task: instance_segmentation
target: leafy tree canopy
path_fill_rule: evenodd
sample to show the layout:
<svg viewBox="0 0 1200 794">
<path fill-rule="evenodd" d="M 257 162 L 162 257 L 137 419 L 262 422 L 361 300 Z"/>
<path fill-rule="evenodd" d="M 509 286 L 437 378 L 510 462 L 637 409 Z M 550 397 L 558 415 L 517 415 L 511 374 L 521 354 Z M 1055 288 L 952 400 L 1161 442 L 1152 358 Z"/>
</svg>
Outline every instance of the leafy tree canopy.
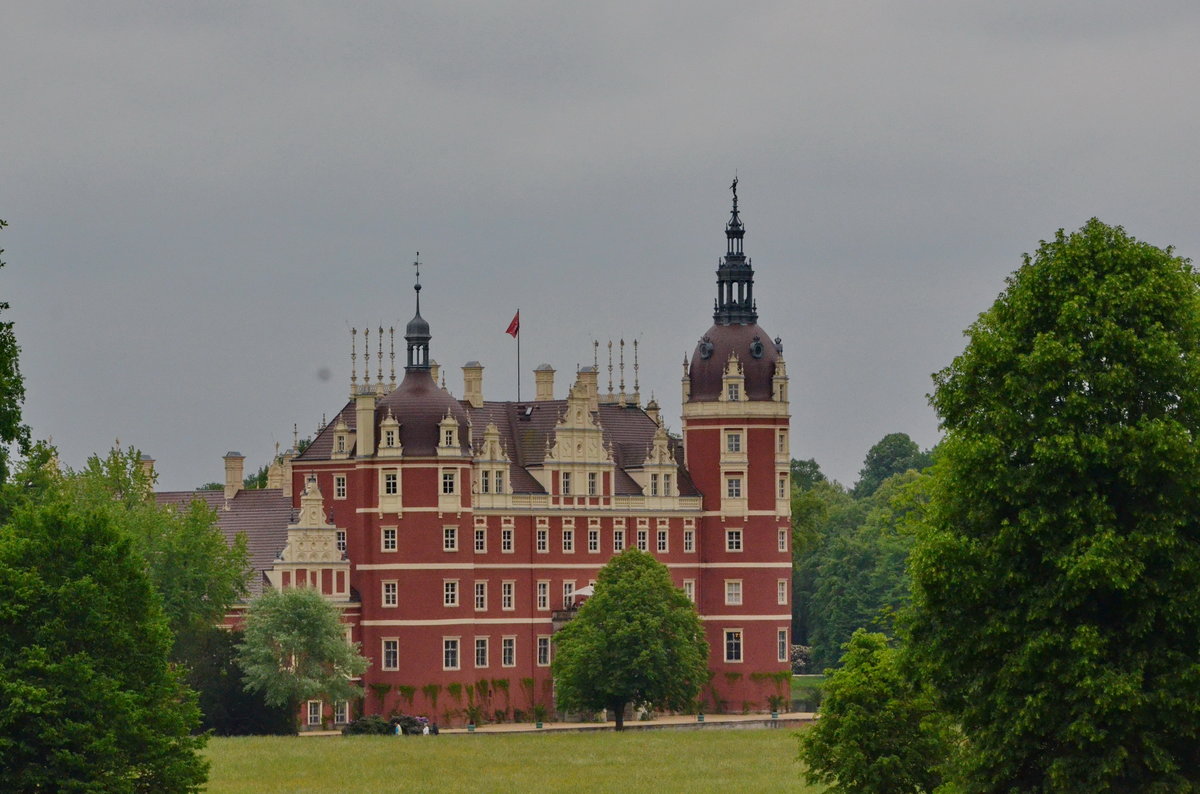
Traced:
<svg viewBox="0 0 1200 794">
<path fill-rule="evenodd" d="M 0 482 L 6 481 L 9 473 L 13 448 L 20 454 L 27 452 L 29 447 L 29 428 L 21 422 L 21 408 L 25 395 L 24 381 L 19 368 L 19 349 L 11 321 L 0 320 Z M 9 307 L 9 303 L 0 301 L 0 317 Z M 0 218 L 0 231 L 8 225 Z M 0 269 L 6 264 L 0 259 Z"/>
<path fill-rule="evenodd" d="M 584 602 L 574 618 L 555 635 L 556 652 L 553 665 L 558 703 L 564 708 L 594 711 L 609 709 L 615 716 L 617 730 L 623 730 L 623 712 L 629 703 L 673 710 L 689 709 L 709 676 L 707 669 L 708 648 L 702 624 L 693 603 L 672 582 L 668 569 L 647 553 L 631 547 L 615 557 L 599 572 L 594 595 Z"/>
<path fill-rule="evenodd" d="M 828 784 L 830 792 L 849 794 L 904 794 L 933 791 L 940 785 L 953 740 L 949 719 L 936 709 L 930 688 L 916 682 L 907 670 L 901 650 L 891 647 L 886 636 L 859 628 L 850 636 L 840 669 L 832 670 L 825 684 L 820 719 L 800 737 L 800 759 L 807 765 L 806 778 L 810 784 Z"/>
<path fill-rule="evenodd" d="M 171 636 L 152 585 L 129 538 L 108 511 L 95 510 L 52 493 L 38 504 L 21 504 L 0 533 L 0 663 L 0 779 L 7 790 L 153 792 L 198 791 L 206 777 L 206 763 L 197 755 L 205 737 L 190 735 L 199 722 L 194 695 L 183 686 L 178 672 L 167 663 Z"/>
<path fill-rule="evenodd" d="M 860 498 L 870 496 L 887 478 L 911 469 L 922 470 L 931 463 L 930 453 L 921 451 L 906 433 L 893 433 L 886 436 L 874 445 L 868 452 L 853 491 L 854 496 Z"/>
<path fill-rule="evenodd" d="M 1190 262 L 1093 219 L 1075 234 L 1060 233 L 1025 259 L 993 306 L 969 329 L 967 349 L 936 377 L 934 404 L 946 433 L 933 473 L 926 522 L 913 553 L 914 605 L 909 644 L 963 729 L 966 750 L 959 784 L 970 791 L 1193 791 L 1200 780 L 1200 510 L 1200 289 Z"/>
<path fill-rule="evenodd" d="M 245 674 L 246 690 L 261 692 L 269 705 L 293 705 L 308 699 L 348 700 L 362 693 L 349 679 L 362 675 L 369 663 L 360 655 L 357 643 L 347 642 L 339 609 L 315 590 L 308 588 L 292 588 L 282 591 L 269 589 L 251 603 L 247 616 L 243 639 L 238 652 L 238 660 Z"/>
</svg>

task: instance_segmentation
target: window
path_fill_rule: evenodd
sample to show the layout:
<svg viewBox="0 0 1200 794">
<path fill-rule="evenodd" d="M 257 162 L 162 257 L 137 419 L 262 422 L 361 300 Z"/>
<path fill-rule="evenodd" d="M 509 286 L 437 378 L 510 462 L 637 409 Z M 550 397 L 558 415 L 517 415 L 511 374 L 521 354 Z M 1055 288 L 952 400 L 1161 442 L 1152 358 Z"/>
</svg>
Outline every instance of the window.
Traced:
<svg viewBox="0 0 1200 794">
<path fill-rule="evenodd" d="M 338 453 L 342 453 L 346 452 L 346 440 L 345 436 L 340 435 L 336 437 L 336 450 Z"/>
<path fill-rule="evenodd" d="M 396 495 L 398 492 L 398 476 L 396 472 L 384 472 L 384 495 Z"/>
<path fill-rule="evenodd" d="M 637 529 L 637 548 L 642 551 L 648 551 L 648 529 Z"/>
<path fill-rule="evenodd" d="M 671 474 L 663 474 L 663 496 L 672 496 Z"/>
<path fill-rule="evenodd" d="M 669 548 L 668 545 L 668 531 L 664 529 L 657 530 L 657 551 L 661 553 L 668 552 Z"/>
<path fill-rule="evenodd" d="M 549 581 L 538 581 L 536 585 L 537 591 L 537 609 L 544 611 L 549 609 Z"/>
<path fill-rule="evenodd" d="M 447 470 L 442 472 L 442 494 L 452 494 L 456 493 L 456 477 L 455 472 Z"/>
<path fill-rule="evenodd" d="M 384 581 L 382 584 L 382 603 L 384 607 L 396 607 L 398 604 L 398 585 L 397 581 Z"/>
<path fill-rule="evenodd" d="M 307 701 L 307 724 L 311 726 L 320 725 L 321 721 L 322 705 L 321 701 L 315 700 Z"/>
<path fill-rule="evenodd" d="M 349 706 L 348 701 L 342 700 L 334 702 L 334 720 L 335 724 L 344 724 L 349 722 Z"/>
<path fill-rule="evenodd" d="M 778 550 L 781 552 L 788 552 L 788 530 L 784 529 L 778 529 Z"/>
<path fill-rule="evenodd" d="M 741 486 L 741 477 L 730 477 L 726 479 L 727 487 L 727 498 L 734 499 L 741 498 L 742 489 Z"/>
<path fill-rule="evenodd" d="M 650 496 L 659 496 L 659 475 L 655 473 L 656 474 L 651 474 L 650 485 Z"/>
<path fill-rule="evenodd" d="M 777 660 L 781 662 L 787 662 L 789 659 L 789 652 L 788 633 L 787 629 L 779 629 L 777 632 Z"/>
<path fill-rule="evenodd" d="M 592 528 L 588 530 L 588 553 L 598 553 L 600 550 L 600 530 Z"/>
<path fill-rule="evenodd" d="M 502 637 L 501 656 L 501 663 L 503 667 L 514 667 L 516 664 L 515 656 L 516 638 L 512 636 Z"/>
<path fill-rule="evenodd" d="M 513 553 L 513 529 L 505 527 L 501 531 L 501 551 L 504 553 Z"/>
<path fill-rule="evenodd" d="M 393 527 L 391 528 L 381 528 L 381 551 L 397 551 L 397 529 Z"/>
<path fill-rule="evenodd" d="M 787 498 L 788 480 L 788 474 L 781 474 L 778 476 L 777 493 L 777 498 L 782 499 Z"/>
<path fill-rule="evenodd" d="M 688 599 L 695 603 L 695 579 L 688 579 L 683 581 L 683 590 Z"/>
<path fill-rule="evenodd" d="M 685 529 L 683 535 L 683 549 L 685 553 L 693 553 L 695 550 L 695 531 L 691 529 Z"/>
<path fill-rule="evenodd" d="M 537 637 L 537 666 L 549 666 L 550 662 L 550 637 L 542 635 Z"/>
<path fill-rule="evenodd" d="M 596 472 L 588 472 L 588 495 L 593 496 L 597 495 L 598 477 Z"/>
<path fill-rule="evenodd" d="M 340 529 L 336 531 L 336 542 L 338 551 L 345 553 L 347 548 L 347 540 L 346 531 Z"/>
<path fill-rule="evenodd" d="M 385 431 L 385 446 L 391 448 L 396 446 L 396 431 L 393 429 L 389 429 Z"/>
<path fill-rule="evenodd" d="M 487 469 L 481 472 L 480 479 L 480 493 L 486 494 L 490 492 L 490 473 Z"/>
<path fill-rule="evenodd" d="M 448 447 L 454 445 L 454 431 L 451 429 L 445 429 L 443 436 L 443 445 Z"/>
<path fill-rule="evenodd" d="M 444 527 L 443 532 L 443 551 L 457 551 L 458 547 L 458 536 L 456 527 Z"/>
<path fill-rule="evenodd" d="M 458 580 L 444 580 L 444 606 L 449 607 L 454 607 L 458 606 Z"/>
<path fill-rule="evenodd" d="M 740 387 L 738 383 L 729 383 L 727 386 L 727 397 L 729 401 L 740 401 Z"/>
<path fill-rule="evenodd" d="M 562 549 L 564 553 L 574 553 L 574 529 L 563 529 L 562 534 Z"/>
<path fill-rule="evenodd" d="M 477 611 L 485 611 L 487 608 L 487 581 L 476 581 L 474 584 L 474 609 Z"/>
<path fill-rule="evenodd" d="M 382 642 L 382 669 L 387 670 L 398 670 L 398 639 L 384 639 Z"/>
<path fill-rule="evenodd" d="M 477 553 L 485 553 L 487 549 L 486 536 L 486 527 L 476 527 L 474 531 L 474 551 Z"/>
<path fill-rule="evenodd" d="M 573 604 L 574 586 L 575 584 L 573 580 L 563 582 L 563 609 L 569 609 Z"/>
<path fill-rule="evenodd" d="M 741 440 L 742 440 L 741 434 L 737 432 L 731 432 L 726 434 L 726 451 L 730 453 L 740 453 L 742 448 Z"/>
<path fill-rule="evenodd" d="M 787 453 L 788 449 L 787 436 L 787 431 L 779 431 L 777 435 L 777 453 L 782 454 Z"/>
<path fill-rule="evenodd" d="M 475 668 L 484 668 L 488 667 L 488 650 L 489 641 L 487 637 L 475 637 Z"/>
<path fill-rule="evenodd" d="M 334 499 L 345 499 L 347 495 L 347 479 L 345 475 L 334 475 Z"/>
<path fill-rule="evenodd" d="M 617 553 L 623 551 L 625 544 L 625 529 L 614 529 L 613 536 L 613 551 Z"/>
<path fill-rule="evenodd" d="M 504 610 L 514 610 L 514 597 L 515 581 L 503 581 L 501 595 L 501 608 Z"/>
<path fill-rule="evenodd" d="M 743 550 L 742 539 L 742 529 L 728 529 L 726 532 L 726 550 L 730 552 L 739 552 Z"/>
<path fill-rule="evenodd" d="M 459 657 L 459 638 L 443 638 L 443 669 L 448 670 L 456 670 L 460 668 Z"/>
<path fill-rule="evenodd" d="M 504 493 L 504 486 L 503 473 L 500 471 L 496 471 L 494 475 L 494 487 L 495 493 L 500 494 Z"/>
<path fill-rule="evenodd" d="M 788 602 L 788 579 L 777 579 L 777 603 L 780 605 L 786 605 Z"/>
<path fill-rule="evenodd" d="M 739 629 L 729 629 L 724 631 L 725 662 L 742 662 L 742 631 Z"/>
<path fill-rule="evenodd" d="M 537 552 L 542 553 L 548 552 L 548 529 L 544 528 L 538 528 L 536 531 L 536 548 Z"/>
<path fill-rule="evenodd" d="M 562 495 L 571 495 L 571 473 L 567 472 L 563 472 L 561 475 L 561 491 Z"/>
<path fill-rule="evenodd" d="M 726 580 L 725 582 L 725 604 L 733 606 L 742 604 L 742 580 Z"/>
</svg>

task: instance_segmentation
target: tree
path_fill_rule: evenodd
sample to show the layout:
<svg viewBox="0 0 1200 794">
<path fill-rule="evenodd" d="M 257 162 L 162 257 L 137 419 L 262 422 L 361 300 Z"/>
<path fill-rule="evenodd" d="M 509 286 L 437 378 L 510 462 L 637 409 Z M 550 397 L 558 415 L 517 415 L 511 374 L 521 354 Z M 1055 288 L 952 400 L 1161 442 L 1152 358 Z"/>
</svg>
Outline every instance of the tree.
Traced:
<svg viewBox="0 0 1200 794">
<path fill-rule="evenodd" d="M 800 759 L 807 765 L 807 783 L 830 785 L 829 791 L 858 794 L 908 794 L 912 792 L 931 792 L 942 783 L 942 770 L 949 756 L 952 735 L 948 718 L 936 708 L 930 688 L 915 681 L 905 668 L 902 651 L 889 645 L 887 636 L 859 629 L 850 637 L 840 669 L 832 671 L 825 684 L 820 719 L 800 737 Z"/>
<path fill-rule="evenodd" d="M 238 649 L 238 661 L 244 672 L 246 690 L 261 692 L 267 704 L 275 706 L 289 705 L 293 714 L 300 702 L 309 699 L 348 700 L 362 693 L 349 679 L 362 675 L 369 663 L 360 655 L 357 643 L 347 641 L 339 609 L 312 588 L 291 588 L 283 591 L 269 589 L 251 603 L 247 616 L 243 640 Z"/>
<path fill-rule="evenodd" d="M 177 640 L 176 657 L 187 661 L 186 682 L 197 693 L 201 716 L 200 729 L 213 731 L 217 735 L 296 734 L 296 715 L 285 707 L 267 705 L 260 692 L 247 692 L 244 687 L 244 673 L 237 663 L 237 646 L 242 642 L 242 633 L 211 625 L 203 631 L 192 632 Z"/>
<path fill-rule="evenodd" d="M 810 490 L 818 483 L 826 483 L 827 479 L 814 458 L 802 460 L 791 459 L 790 466 L 791 482 L 793 486 L 803 490 Z"/>
<path fill-rule="evenodd" d="M 25 396 L 24 383 L 19 366 L 20 349 L 15 337 L 12 321 L 0 321 L 0 482 L 6 482 L 10 470 L 13 447 L 21 454 L 27 453 L 29 446 L 29 428 L 21 422 L 21 407 Z M 9 303 L 0 301 L 0 314 L 9 309 Z M 8 225 L 0 218 L 0 231 Z M 0 259 L 0 269 L 6 264 Z"/>
<path fill-rule="evenodd" d="M 167 662 L 172 639 L 156 595 L 130 540 L 107 512 L 88 509 L 53 494 L 39 504 L 20 505 L 0 533 L 0 660 L 0 776 L 7 790 L 46 790 L 175 792 L 199 790 L 206 779 L 206 764 L 198 754 L 205 737 L 191 735 L 199 720 L 194 696 L 181 682 L 180 673 Z"/>
<path fill-rule="evenodd" d="M 124 451 L 113 449 L 104 458 L 93 454 L 79 472 L 67 472 L 66 483 L 83 503 L 112 512 L 115 522 L 129 533 L 135 548 L 145 561 L 152 583 L 160 594 L 171 630 L 177 636 L 203 631 L 223 619 L 230 606 L 244 597 L 250 571 L 249 556 L 245 537 L 240 535 L 230 545 L 218 527 L 216 513 L 199 499 L 183 510 L 156 504 L 153 498 L 153 476 L 142 466 L 140 453 L 132 447 Z"/>
<path fill-rule="evenodd" d="M 933 474 L 925 523 L 912 556 L 914 599 L 909 641 L 946 705 L 960 721 L 966 744 L 960 784 L 970 791 L 1192 791 L 1200 780 L 1200 408 L 1200 283 L 1189 262 L 1092 219 L 1075 234 L 1058 234 L 1025 259 L 993 306 L 970 327 L 965 351 L 935 377 L 934 405 L 946 433 Z"/>
<path fill-rule="evenodd" d="M 689 709 L 709 676 L 707 669 L 708 648 L 702 624 L 693 603 L 672 582 L 668 569 L 647 553 L 631 547 L 610 560 L 599 572 L 594 595 L 582 604 L 575 617 L 555 635 L 556 654 L 552 664 L 559 708 L 570 710 L 610 710 L 615 716 L 616 731 L 622 730 L 624 710 L 629 703 L 671 710 Z"/>
<path fill-rule="evenodd" d="M 931 461 L 930 453 L 921 451 L 906 433 L 893 433 L 886 436 L 878 442 L 868 451 L 858 480 L 853 489 L 853 495 L 858 498 L 869 497 L 889 477 L 912 469 L 921 470 L 927 467 Z"/>
</svg>

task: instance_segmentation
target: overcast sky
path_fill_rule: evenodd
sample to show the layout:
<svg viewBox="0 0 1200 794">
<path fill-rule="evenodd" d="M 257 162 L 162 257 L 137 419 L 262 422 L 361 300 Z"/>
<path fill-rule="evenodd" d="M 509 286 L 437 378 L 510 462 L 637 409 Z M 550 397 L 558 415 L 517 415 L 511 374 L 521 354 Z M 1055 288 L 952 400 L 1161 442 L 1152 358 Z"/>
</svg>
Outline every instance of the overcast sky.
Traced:
<svg viewBox="0 0 1200 794">
<path fill-rule="evenodd" d="M 348 397 L 350 326 L 404 325 L 413 313 L 411 261 L 422 252 L 422 312 L 432 327 L 431 355 L 447 368 L 447 386 L 462 396 L 461 364 L 481 360 L 487 399 L 516 398 L 515 345 L 503 332 L 519 306 L 524 396 L 533 394 L 532 367 L 553 364 L 560 398 L 578 365 L 592 363 L 592 340 L 640 339 L 640 389 L 659 398 L 671 429 L 679 430 L 680 363 L 709 325 L 732 177 L 737 174 L 762 327 L 783 339 L 791 379 L 793 457 L 815 457 L 829 475 L 853 484 L 867 449 L 887 433 L 905 431 L 925 448 L 939 437 L 929 404 L 930 374 L 948 364 L 964 345 L 963 331 L 995 298 L 1022 255 L 1061 227 L 1076 229 L 1093 216 L 1189 257 L 1200 255 L 1197 191 L 1200 180 L 1200 4 L 1193 1 L 791 2 L 587 3 L 7 2 L 0 20 L 0 217 L 8 220 L 0 296 L 11 303 L 28 391 L 25 414 L 37 438 L 51 438 L 72 467 L 119 440 L 156 458 L 161 488 L 189 488 L 223 477 L 221 455 L 240 449 L 251 471 L 291 442 L 293 422 L 307 436 Z"/>
</svg>

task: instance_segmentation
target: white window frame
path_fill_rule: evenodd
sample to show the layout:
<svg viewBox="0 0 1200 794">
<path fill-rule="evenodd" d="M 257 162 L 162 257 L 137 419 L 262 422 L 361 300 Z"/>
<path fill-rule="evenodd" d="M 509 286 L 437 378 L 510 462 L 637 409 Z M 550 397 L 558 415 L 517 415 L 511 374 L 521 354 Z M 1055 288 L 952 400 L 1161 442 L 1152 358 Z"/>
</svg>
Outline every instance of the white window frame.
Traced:
<svg viewBox="0 0 1200 794">
<path fill-rule="evenodd" d="M 789 579 L 777 579 L 777 605 L 788 605 L 788 589 Z"/>
<path fill-rule="evenodd" d="M 575 582 L 574 580 L 564 580 L 562 584 L 563 594 L 563 609 L 568 609 L 572 606 L 574 598 Z"/>
<path fill-rule="evenodd" d="M 398 486 L 399 474 L 396 470 L 386 470 L 381 473 L 382 479 L 382 484 L 381 491 L 384 496 L 397 496 L 399 492 Z"/>
<path fill-rule="evenodd" d="M 785 553 L 788 551 L 788 529 L 778 529 L 778 551 Z"/>
<path fill-rule="evenodd" d="M 457 670 L 461 669 L 461 637 L 443 637 L 443 649 L 442 670 Z"/>
<path fill-rule="evenodd" d="M 659 496 L 659 475 L 653 472 L 650 476 L 650 496 Z"/>
<path fill-rule="evenodd" d="M 339 500 L 343 500 L 347 498 L 347 476 L 343 474 L 339 474 L 333 476 L 334 484 L 334 499 Z"/>
<path fill-rule="evenodd" d="M 501 584 L 501 609 L 504 611 L 511 611 L 515 609 L 515 580 L 504 580 Z"/>
<path fill-rule="evenodd" d="M 600 530 L 597 528 L 588 528 L 588 553 L 600 553 Z"/>
<path fill-rule="evenodd" d="M 550 666 L 551 660 L 551 639 L 549 635 L 538 635 L 536 639 L 536 666 L 541 667 L 546 667 Z"/>
<path fill-rule="evenodd" d="M 347 550 L 347 532 L 343 529 L 338 529 L 335 534 L 337 549 L 344 554 Z"/>
<path fill-rule="evenodd" d="M 440 493 L 447 496 L 452 495 L 457 493 L 457 472 L 452 469 L 443 469 L 441 473 L 441 489 Z"/>
<path fill-rule="evenodd" d="M 459 579 L 443 579 L 443 607 L 459 607 Z"/>
<path fill-rule="evenodd" d="M 458 527 L 454 526 L 443 526 L 443 551 L 448 552 L 458 552 Z"/>
<path fill-rule="evenodd" d="M 548 533 L 549 531 L 547 527 L 538 527 L 536 530 L 536 553 L 548 553 Z"/>
<path fill-rule="evenodd" d="M 489 637 L 485 636 L 481 637 L 477 636 L 474 643 L 474 665 L 476 669 L 488 668 L 490 660 Z M 481 661 L 481 650 L 482 652 L 482 664 Z"/>
<path fill-rule="evenodd" d="M 648 552 L 649 548 L 649 541 L 648 536 L 649 532 L 648 528 L 638 528 L 636 536 L 636 544 L 639 551 Z"/>
<path fill-rule="evenodd" d="M 682 588 L 685 595 L 694 603 L 696 602 L 696 590 L 695 592 L 696 583 L 696 579 L 684 579 Z"/>
<path fill-rule="evenodd" d="M 516 651 L 517 637 L 513 635 L 501 637 L 502 642 L 501 649 L 501 666 L 508 668 L 516 667 Z"/>
<path fill-rule="evenodd" d="M 739 579 L 725 579 L 724 584 L 725 596 L 724 603 L 728 606 L 740 606 L 744 603 L 743 580 Z"/>
<path fill-rule="evenodd" d="M 726 453 L 739 454 L 742 452 L 742 435 L 740 431 L 726 431 L 726 442 L 725 449 Z"/>
<path fill-rule="evenodd" d="M 575 549 L 574 538 L 574 528 L 564 528 L 562 531 L 562 549 L 563 553 L 574 553 Z"/>
<path fill-rule="evenodd" d="M 589 472 L 587 476 L 588 478 L 588 496 L 594 496 L 598 495 L 598 474 L 595 472 Z"/>
<path fill-rule="evenodd" d="M 381 583 L 381 602 L 383 607 L 388 608 L 393 608 L 398 606 L 398 580 L 386 580 Z"/>
<path fill-rule="evenodd" d="M 397 527 L 381 527 L 380 546 L 382 552 L 396 552 L 398 548 Z"/>
<path fill-rule="evenodd" d="M 309 726 L 318 726 L 322 724 L 323 703 L 319 700 L 307 700 L 307 707 L 306 724 Z"/>
<path fill-rule="evenodd" d="M 782 662 L 788 662 L 790 658 L 790 644 L 788 640 L 788 628 L 777 629 L 777 661 Z"/>
<path fill-rule="evenodd" d="M 338 700 L 334 702 L 334 724 L 345 724 L 349 722 L 349 702 L 345 700 Z"/>
<path fill-rule="evenodd" d="M 501 527 L 501 553 L 514 553 L 514 531 L 513 527 Z"/>
<path fill-rule="evenodd" d="M 485 494 L 490 494 L 490 470 L 485 469 L 480 472 L 480 493 Z"/>
<path fill-rule="evenodd" d="M 726 477 L 726 498 L 733 499 L 742 499 L 742 477 L 740 476 L 730 476 Z"/>
<path fill-rule="evenodd" d="M 381 638 L 381 669 L 387 671 L 394 671 L 399 669 L 399 643 L 398 638 Z M 391 657 L 389 661 L 389 652 Z"/>
<path fill-rule="evenodd" d="M 723 654 L 725 663 L 743 663 L 745 656 L 745 638 L 744 631 L 740 628 L 728 628 L 723 631 Z M 731 637 L 736 643 L 736 658 L 731 657 L 730 650 Z M 737 635 L 733 638 L 731 635 Z"/>
<path fill-rule="evenodd" d="M 474 607 L 475 611 L 486 611 L 488 599 L 488 584 L 487 580 L 478 580 L 474 582 Z"/>
<path fill-rule="evenodd" d="M 658 529 L 657 531 L 656 548 L 658 553 L 669 553 L 669 531 L 666 529 Z"/>
<path fill-rule="evenodd" d="M 731 528 L 726 530 L 726 552 L 742 552 L 744 548 L 743 537 L 743 530 L 740 528 Z"/>
<path fill-rule="evenodd" d="M 563 496 L 571 496 L 572 494 L 571 490 L 572 486 L 571 476 L 571 472 L 560 472 L 560 494 Z"/>
<path fill-rule="evenodd" d="M 621 553 L 625 548 L 625 528 L 615 528 L 613 531 L 613 553 Z"/>
<path fill-rule="evenodd" d="M 539 580 L 536 584 L 536 602 L 538 611 L 549 611 L 550 607 L 549 590 L 550 580 Z"/>
<path fill-rule="evenodd" d="M 683 533 L 683 549 L 684 553 L 695 553 L 695 529 L 685 529 Z"/>
</svg>

